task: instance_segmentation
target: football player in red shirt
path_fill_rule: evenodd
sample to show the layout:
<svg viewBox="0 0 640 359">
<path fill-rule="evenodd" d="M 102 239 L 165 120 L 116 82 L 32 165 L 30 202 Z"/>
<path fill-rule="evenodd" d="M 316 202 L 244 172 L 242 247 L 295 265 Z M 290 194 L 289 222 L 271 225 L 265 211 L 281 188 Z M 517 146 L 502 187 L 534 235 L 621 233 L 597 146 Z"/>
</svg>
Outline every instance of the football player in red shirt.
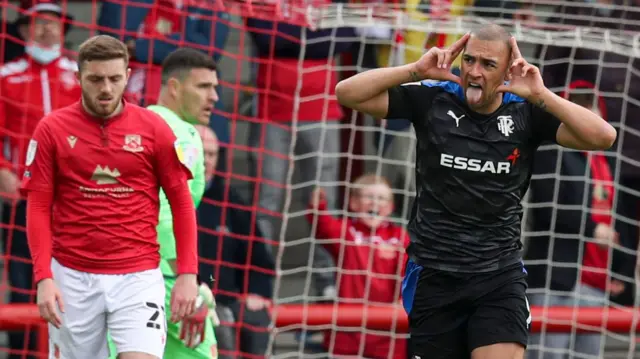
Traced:
<svg viewBox="0 0 640 359">
<path fill-rule="evenodd" d="M 402 276 L 406 259 L 405 249 L 409 242 L 408 235 L 402 227 L 389 221 L 388 216 L 393 212 L 393 198 L 392 191 L 386 179 L 375 175 L 364 175 L 355 181 L 349 201 L 350 216 L 338 219 L 327 214 L 327 204 L 322 190 L 315 190 L 310 204 L 313 211 L 307 217 L 315 231 L 316 238 L 332 240 L 321 242 L 341 267 L 336 281 L 338 284 L 338 300 L 348 303 L 355 303 L 379 305 L 400 305 L 400 293 Z M 325 332 L 324 346 L 335 356 L 358 356 L 375 359 L 406 359 L 406 340 L 397 338 L 394 333 L 383 334 L 348 331 Z"/>
<path fill-rule="evenodd" d="M 28 148 L 22 189 L 27 197 L 27 233 L 33 260 L 39 310 L 43 318 L 50 322 L 50 349 L 66 358 L 106 358 L 108 354 L 106 337 L 109 330 L 121 359 L 162 358 L 165 344 L 165 286 L 159 267 L 159 249 L 156 230 L 159 213 L 159 188 L 163 189 L 171 203 L 176 241 L 178 277 L 172 295 L 171 307 L 175 323 L 192 313 L 197 295 L 197 234 L 195 210 L 187 183 L 191 175 L 187 167 L 183 165 L 176 139 L 166 122 L 153 112 L 123 101 L 122 96 L 129 76 L 127 48 L 121 41 L 108 36 L 95 36 L 80 45 L 78 60 L 82 99 L 75 104 L 50 113 L 39 122 Z"/>
</svg>

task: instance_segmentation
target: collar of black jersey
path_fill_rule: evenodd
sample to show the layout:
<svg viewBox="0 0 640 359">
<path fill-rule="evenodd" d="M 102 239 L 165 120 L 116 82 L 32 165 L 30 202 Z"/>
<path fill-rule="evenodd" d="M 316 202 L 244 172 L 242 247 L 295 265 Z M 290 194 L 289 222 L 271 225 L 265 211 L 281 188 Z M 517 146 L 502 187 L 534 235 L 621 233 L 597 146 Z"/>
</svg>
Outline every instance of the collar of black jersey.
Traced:
<svg viewBox="0 0 640 359">
<path fill-rule="evenodd" d="M 463 87 L 454 82 L 449 81 L 445 81 L 423 80 L 420 85 L 431 87 L 440 87 L 445 91 L 455 96 L 455 97 L 466 109 L 474 114 L 474 116 L 481 119 L 490 117 L 504 106 L 510 103 L 521 103 L 526 101 L 524 99 L 514 94 L 506 92 L 502 94 L 502 104 L 497 110 L 490 114 L 481 114 L 474 111 L 466 104 Z M 506 81 L 505 85 L 509 83 Z"/>
</svg>

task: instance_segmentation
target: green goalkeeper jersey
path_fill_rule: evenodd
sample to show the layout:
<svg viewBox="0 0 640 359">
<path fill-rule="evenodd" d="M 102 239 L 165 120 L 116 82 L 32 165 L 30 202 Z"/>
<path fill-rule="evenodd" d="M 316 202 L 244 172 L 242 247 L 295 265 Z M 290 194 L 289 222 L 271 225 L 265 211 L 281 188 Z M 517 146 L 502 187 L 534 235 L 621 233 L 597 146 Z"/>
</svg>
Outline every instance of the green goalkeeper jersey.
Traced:
<svg viewBox="0 0 640 359">
<path fill-rule="evenodd" d="M 181 119 L 177 114 L 165 107 L 157 105 L 152 105 L 147 108 L 160 115 L 169 125 L 177 138 L 178 151 L 182 154 L 181 159 L 185 165 L 189 168 L 193 175 L 193 179 L 189 181 L 190 190 L 196 209 L 200 203 L 205 189 L 205 180 L 204 157 L 202 140 L 196 128 L 191 124 Z M 175 238 L 173 232 L 173 220 L 170 206 L 164 191 L 160 191 L 160 206 L 159 223 L 157 228 L 158 240 L 160 247 L 161 262 L 160 267 L 163 275 L 172 276 L 176 276 L 168 261 L 176 259 L 176 249 Z"/>
</svg>

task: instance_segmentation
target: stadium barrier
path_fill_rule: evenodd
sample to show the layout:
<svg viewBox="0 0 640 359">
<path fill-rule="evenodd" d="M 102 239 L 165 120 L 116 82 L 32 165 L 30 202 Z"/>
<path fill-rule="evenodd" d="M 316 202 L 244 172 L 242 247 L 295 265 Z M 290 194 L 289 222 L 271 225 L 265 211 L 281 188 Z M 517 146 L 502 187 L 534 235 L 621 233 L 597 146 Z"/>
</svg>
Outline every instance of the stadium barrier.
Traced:
<svg viewBox="0 0 640 359">
<path fill-rule="evenodd" d="M 290 326 L 306 325 L 311 326 L 334 325 L 345 328 L 366 328 L 372 330 L 394 330 L 400 333 L 406 333 L 408 328 L 408 319 L 401 308 L 354 305 L 300 305 L 288 304 L 274 307 L 271 312 L 276 330 L 285 330 Z M 589 308 L 567 307 L 533 307 L 531 309 L 532 318 L 531 332 L 561 333 L 580 332 L 599 332 L 603 329 L 615 333 L 628 333 L 640 330 L 640 309 L 628 308 Z M 44 357 L 48 354 L 48 337 L 46 324 L 41 318 L 36 305 L 24 304 L 7 304 L 0 306 L 0 331 L 18 331 L 33 327 L 38 331 L 37 352 Z"/>
</svg>

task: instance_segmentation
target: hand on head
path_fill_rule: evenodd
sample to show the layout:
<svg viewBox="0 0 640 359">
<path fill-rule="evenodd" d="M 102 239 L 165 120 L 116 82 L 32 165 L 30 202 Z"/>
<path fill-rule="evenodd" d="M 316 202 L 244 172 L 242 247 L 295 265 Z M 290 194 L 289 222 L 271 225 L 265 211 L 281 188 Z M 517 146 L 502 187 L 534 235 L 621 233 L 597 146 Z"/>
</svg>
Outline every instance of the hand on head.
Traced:
<svg viewBox="0 0 640 359">
<path fill-rule="evenodd" d="M 460 77 L 451 73 L 451 65 L 464 50 L 472 34 L 467 33 L 452 45 L 443 49 L 433 47 L 425 54 L 413 65 L 414 71 L 412 75 L 416 81 L 427 79 L 445 81 L 451 81 L 463 85 Z M 517 95 L 525 99 L 532 99 L 539 95 L 545 89 L 539 69 L 535 66 L 530 64 L 523 58 L 516 41 L 514 37 L 510 37 L 509 42 L 511 50 L 510 66 L 506 77 L 509 83 L 498 86 L 495 92 L 509 92 Z"/>
<path fill-rule="evenodd" d="M 511 54 L 511 65 L 507 76 L 508 82 L 500 86 L 495 90 L 498 92 L 509 92 L 528 100 L 537 97 L 545 88 L 539 69 L 535 66 L 528 63 L 523 57 L 520 51 L 516 40 L 512 36 L 510 43 L 512 49 Z"/>
<path fill-rule="evenodd" d="M 426 79 L 457 82 L 456 83 L 461 84 L 461 78 L 451 73 L 451 65 L 463 51 L 470 36 L 470 33 L 466 33 L 463 37 L 447 48 L 443 49 L 433 47 L 414 64 L 415 72 L 415 80 L 417 81 Z"/>
</svg>

